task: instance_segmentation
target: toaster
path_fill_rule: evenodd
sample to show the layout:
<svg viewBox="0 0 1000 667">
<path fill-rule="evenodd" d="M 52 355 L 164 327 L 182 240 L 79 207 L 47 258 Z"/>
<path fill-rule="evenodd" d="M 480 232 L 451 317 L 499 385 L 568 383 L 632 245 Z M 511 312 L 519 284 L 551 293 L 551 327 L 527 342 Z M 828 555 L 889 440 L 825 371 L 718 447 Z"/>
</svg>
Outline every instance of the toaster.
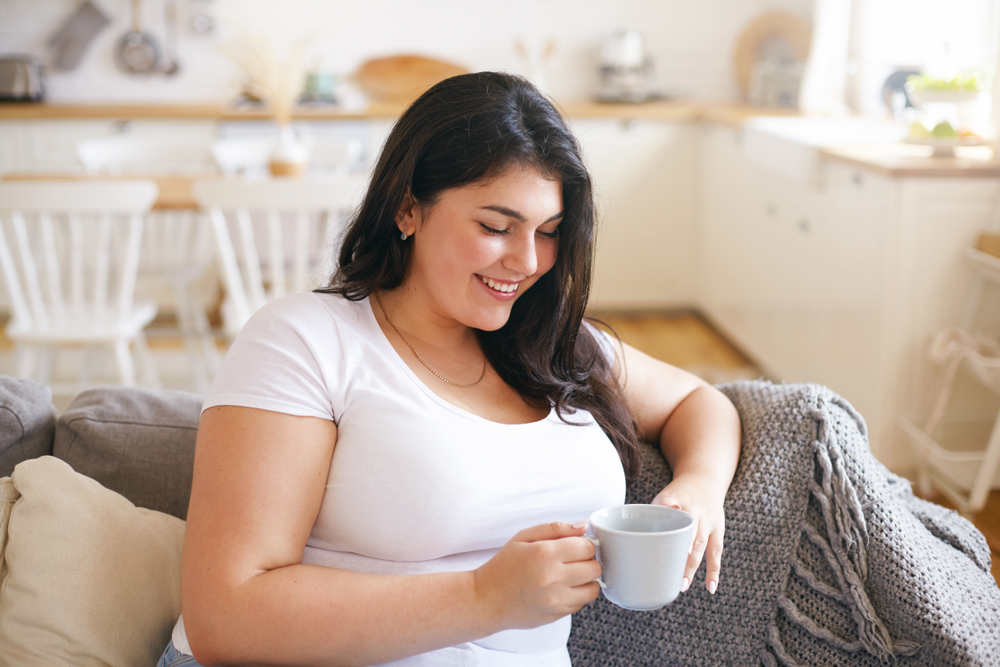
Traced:
<svg viewBox="0 0 1000 667">
<path fill-rule="evenodd" d="M 24 101 L 29 102 L 43 101 L 44 93 L 42 70 L 40 63 L 31 56 L 23 55 L 0 55 L 0 102 Z"/>
</svg>

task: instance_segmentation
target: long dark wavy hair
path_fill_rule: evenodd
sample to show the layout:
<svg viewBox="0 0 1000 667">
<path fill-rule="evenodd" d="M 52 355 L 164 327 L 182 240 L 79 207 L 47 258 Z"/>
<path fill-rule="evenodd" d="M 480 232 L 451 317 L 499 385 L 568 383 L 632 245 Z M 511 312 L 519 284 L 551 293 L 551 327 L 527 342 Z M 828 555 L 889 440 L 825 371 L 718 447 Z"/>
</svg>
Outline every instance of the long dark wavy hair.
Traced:
<svg viewBox="0 0 1000 667">
<path fill-rule="evenodd" d="M 580 146 L 551 102 L 524 78 L 506 73 L 482 72 L 452 77 L 433 86 L 412 104 L 394 126 L 383 147 L 363 201 L 344 234 L 338 267 L 327 286 L 316 291 L 339 294 L 350 300 L 362 300 L 377 290 L 393 290 L 403 282 L 413 242 L 402 241 L 395 220 L 408 195 L 420 206 L 431 207 L 443 191 L 488 180 L 516 167 L 535 168 L 548 178 L 561 182 L 564 214 L 560 227 L 556 265 L 515 301 L 508 322 L 496 331 L 476 331 L 481 347 L 496 372 L 530 404 L 541 407 L 553 406 L 562 420 L 579 409 L 587 409 L 616 446 L 628 479 L 637 475 L 640 462 L 635 422 L 625 406 L 622 390 L 590 328 L 581 326 L 588 300 L 593 264 L 596 215 L 590 176 L 582 160 Z"/>
</svg>

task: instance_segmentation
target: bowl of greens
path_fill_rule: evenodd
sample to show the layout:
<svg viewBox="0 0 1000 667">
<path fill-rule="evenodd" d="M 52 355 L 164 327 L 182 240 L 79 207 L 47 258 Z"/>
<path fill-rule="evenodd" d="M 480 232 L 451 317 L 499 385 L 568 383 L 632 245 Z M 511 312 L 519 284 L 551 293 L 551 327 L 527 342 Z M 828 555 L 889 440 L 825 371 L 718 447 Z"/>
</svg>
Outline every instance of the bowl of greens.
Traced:
<svg viewBox="0 0 1000 667">
<path fill-rule="evenodd" d="M 934 77 L 926 75 L 913 75 L 908 78 L 906 85 L 906 91 L 911 101 L 918 106 L 936 103 L 964 103 L 976 100 L 982 90 L 978 75 L 969 73 L 958 75 L 949 79 Z"/>
</svg>

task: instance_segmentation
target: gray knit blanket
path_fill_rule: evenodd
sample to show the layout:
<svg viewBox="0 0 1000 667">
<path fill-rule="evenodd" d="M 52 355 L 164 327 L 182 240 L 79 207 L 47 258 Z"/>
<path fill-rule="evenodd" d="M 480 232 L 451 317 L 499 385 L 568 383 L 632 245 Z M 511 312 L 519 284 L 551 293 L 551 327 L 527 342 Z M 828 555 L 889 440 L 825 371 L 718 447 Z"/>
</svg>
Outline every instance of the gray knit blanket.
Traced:
<svg viewBox="0 0 1000 667">
<path fill-rule="evenodd" d="M 990 574 L 990 551 L 982 535 L 959 514 L 913 497 L 908 482 L 890 473 L 870 454 L 864 421 L 844 399 L 817 385 L 779 385 L 756 380 L 718 387 L 735 403 L 743 424 L 743 451 L 725 506 L 727 520 L 723 569 L 717 594 L 711 597 L 705 589 L 703 564 L 689 590 L 671 605 L 652 613 L 621 610 L 602 597 L 574 615 L 569 647 L 574 667 L 705 665 L 823 666 L 912 665 L 933 666 L 1000 665 L 1000 592 Z M 651 446 L 646 451 L 642 476 L 629 488 L 627 503 L 648 503 L 672 477 L 661 454 Z"/>
</svg>

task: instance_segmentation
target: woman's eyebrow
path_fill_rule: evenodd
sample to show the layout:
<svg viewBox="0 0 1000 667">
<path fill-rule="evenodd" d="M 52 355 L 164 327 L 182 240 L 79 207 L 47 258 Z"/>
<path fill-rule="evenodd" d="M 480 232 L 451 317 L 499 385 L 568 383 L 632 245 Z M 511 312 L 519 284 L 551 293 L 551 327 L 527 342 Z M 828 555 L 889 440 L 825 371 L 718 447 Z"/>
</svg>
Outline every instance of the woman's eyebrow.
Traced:
<svg viewBox="0 0 1000 667">
<path fill-rule="evenodd" d="M 481 210 L 490 210 L 515 219 L 521 222 L 526 222 L 525 216 L 514 210 L 503 206 L 495 205 L 489 205 L 487 206 L 480 207 Z M 542 224 L 548 223 L 563 217 L 563 213 L 561 210 L 560 212 L 551 217 L 543 222 Z"/>
</svg>

